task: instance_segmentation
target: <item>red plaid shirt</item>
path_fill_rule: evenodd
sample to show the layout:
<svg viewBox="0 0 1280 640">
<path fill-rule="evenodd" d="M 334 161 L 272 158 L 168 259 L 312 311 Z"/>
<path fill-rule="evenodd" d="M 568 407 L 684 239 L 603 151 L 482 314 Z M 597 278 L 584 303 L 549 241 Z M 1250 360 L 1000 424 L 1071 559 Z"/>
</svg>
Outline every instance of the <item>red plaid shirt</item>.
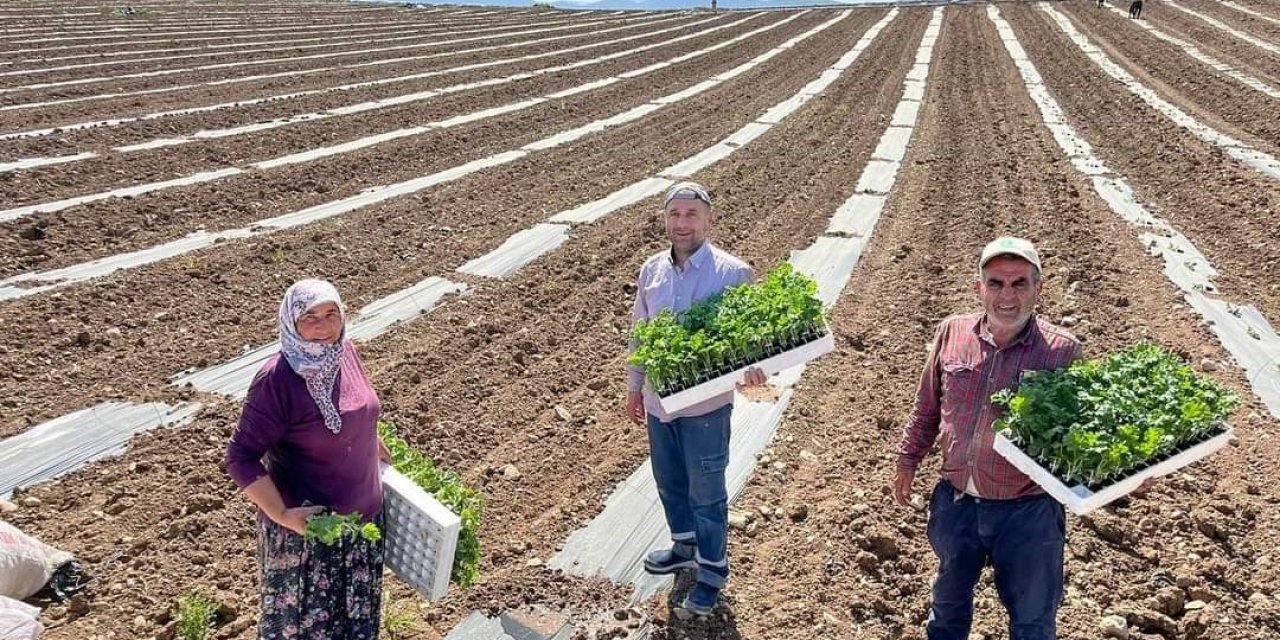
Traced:
<svg viewBox="0 0 1280 640">
<path fill-rule="evenodd" d="M 997 348 L 982 313 L 951 316 L 940 324 L 921 378 L 913 410 L 898 449 L 900 469 L 915 470 L 941 434 L 942 462 L 941 476 L 959 490 L 965 490 L 971 480 L 979 496 L 991 499 L 1009 499 L 1040 493 L 1042 489 L 995 452 L 993 424 L 1000 411 L 989 401 L 992 394 L 1007 388 L 1016 388 L 1024 371 L 1060 369 L 1067 366 L 1081 356 L 1081 344 L 1072 334 L 1035 316 L 1012 342 L 1003 348 Z"/>
</svg>

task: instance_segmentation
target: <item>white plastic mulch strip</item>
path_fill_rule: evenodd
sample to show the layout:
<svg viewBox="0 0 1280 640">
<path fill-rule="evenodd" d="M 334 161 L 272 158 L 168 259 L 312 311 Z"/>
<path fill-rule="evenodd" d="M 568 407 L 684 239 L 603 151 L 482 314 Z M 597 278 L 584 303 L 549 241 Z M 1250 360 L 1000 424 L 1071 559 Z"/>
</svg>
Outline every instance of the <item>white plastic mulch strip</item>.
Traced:
<svg viewBox="0 0 1280 640">
<path fill-rule="evenodd" d="M 701 38 L 711 33 L 736 26 L 759 15 L 755 14 L 739 21 L 609 54 L 578 61 L 495 78 L 335 108 L 321 113 L 307 114 L 228 129 L 198 132 L 187 138 L 176 139 L 168 144 L 178 144 L 193 140 L 232 136 L 251 130 L 256 131 L 290 125 L 303 119 L 313 120 L 356 114 L 433 98 L 443 95 L 498 85 L 589 66 L 689 40 Z M 419 135 L 433 130 L 448 128 L 514 112 L 546 102 L 602 88 L 621 81 L 622 76 L 613 76 L 583 84 L 574 88 L 420 125 L 377 134 L 346 142 L 261 161 L 250 165 L 256 169 L 267 169 L 342 154 L 395 140 Z M 782 25 L 782 21 L 736 37 L 727 41 L 678 57 L 678 62 L 700 56 Z M 669 61 L 654 67 L 646 67 L 646 72 L 670 66 L 676 61 Z M 648 38 L 658 31 L 622 39 Z M 122 147 L 116 150 L 127 151 L 131 149 Z M 674 27 L 663 32 L 684 28 Z"/>
<path fill-rule="evenodd" d="M 148 55 L 139 58 L 90 62 L 73 63 L 49 67 L 41 67 L 4 72 L 0 73 L 0 77 L 22 75 L 29 77 L 40 74 L 74 70 L 157 62 L 258 54 L 278 52 L 390 43 L 434 38 L 440 35 L 440 31 L 434 30 L 427 33 L 414 33 L 410 35 L 393 36 L 389 34 L 381 34 L 376 38 L 365 38 L 341 40 L 313 39 L 326 41 L 312 44 L 292 44 L 270 43 L 276 46 L 239 50 L 234 49 L 211 51 L 212 47 L 196 48 L 205 50 L 198 53 L 191 53 L 171 55 Z M 68 59 L 76 59 L 86 57 L 112 57 L 114 54 L 107 54 L 69 57 Z M 421 44 L 418 46 L 437 46 L 435 42 Z M 54 61 L 50 57 L 35 62 Z M 136 55 L 148 52 L 129 52 Z M 16 63 L 29 62 L 25 60 Z"/>
<path fill-rule="evenodd" d="M 64 45 L 33 50 L 60 50 L 73 47 L 102 46 L 118 46 L 141 43 L 147 38 L 159 38 L 163 40 L 186 41 L 203 41 L 254 37 L 275 32 L 300 33 L 312 31 L 332 31 L 345 25 L 330 23 L 289 26 L 254 27 L 231 29 L 223 28 L 156 31 L 146 27 L 115 27 L 108 29 L 64 31 L 45 31 L 41 33 L 31 33 L 34 29 L 21 33 L 15 30 L 7 35 L 0 34 L 0 41 L 9 44 L 43 44 L 51 42 L 67 42 L 93 40 L 128 39 L 128 43 L 90 43 L 82 45 Z M 403 24 L 395 20 L 380 23 L 372 22 L 349 23 L 351 26 L 382 28 Z M 424 24 L 437 24 L 447 22 L 442 20 Z M 205 34 L 229 34 L 216 36 L 205 36 Z M 23 37 L 28 38 L 23 40 L 8 40 Z M 198 35 L 206 37 L 189 37 L 193 35 Z"/>
<path fill-rule="evenodd" d="M 670 546 L 670 537 L 648 460 L 618 486 L 607 500 L 603 511 L 586 526 L 571 534 L 561 550 L 548 561 L 548 567 L 583 576 L 603 575 L 615 583 L 634 585 L 633 601 L 640 601 L 666 588 L 671 577 L 648 575 L 643 568 L 642 559 L 650 550 Z M 772 403 L 750 402 L 736 395 L 732 416 L 729 463 L 725 474 L 731 503 L 742 492 L 754 469 L 757 454 L 767 446 L 781 421 L 794 391 L 788 388 L 782 391 L 778 400 Z"/>
<path fill-rule="evenodd" d="M 656 177 L 647 178 L 614 192 L 603 198 L 557 214 L 547 222 L 565 226 L 592 223 L 620 209 L 661 193 L 680 177 L 693 174 L 723 159 L 763 134 L 814 96 L 820 93 L 846 70 L 896 14 L 892 13 L 866 33 L 843 58 L 796 94 L 772 108 L 754 122 L 749 123 L 719 143 L 667 168 Z M 905 149 L 912 128 L 903 116 L 895 118 L 895 123 L 877 148 L 877 152 L 900 158 Z M 519 268 L 560 245 L 540 249 L 534 247 L 519 249 Z M 913 75 L 919 75 L 920 57 L 924 55 L 925 67 L 938 29 L 932 24 L 925 38 L 929 48 L 918 55 Z M 922 77 L 907 82 L 908 93 L 903 104 L 920 100 L 914 94 L 923 89 Z M 515 248 L 505 244 L 481 259 L 495 260 L 504 255 L 516 252 Z M 482 273 L 471 269 L 469 264 L 458 271 L 492 277 L 506 277 L 517 269 L 507 269 L 502 274 Z M 823 241 L 847 259 L 849 243 Z M 669 98 L 660 98 L 647 105 L 641 105 L 638 110 L 655 108 Z M 910 114 L 910 123 L 914 122 L 916 108 L 897 111 Z M 839 292 L 844 283 L 822 285 Z M 887 183 L 882 180 L 880 184 L 892 184 L 892 172 Z M 873 161 L 877 168 L 883 163 Z"/>
<path fill-rule="evenodd" d="M 647 32 L 638 35 L 558 49 L 553 51 L 475 63 L 449 68 L 364 81 L 329 87 L 273 95 L 202 106 L 154 112 L 143 115 L 74 123 L 23 131 L 0 134 L 0 140 L 31 138 L 85 129 L 117 126 L 126 123 L 230 109 L 317 95 L 411 81 L 549 57 L 649 37 L 706 23 L 718 18 L 710 18 L 665 29 Z M 599 36 L 606 33 L 652 26 L 670 20 L 669 18 L 596 30 L 588 34 L 571 34 L 506 44 L 501 47 L 527 46 L 560 40 Z M 417 57 L 413 59 L 449 57 L 491 50 L 499 47 L 489 46 Z M 116 151 L 127 151 L 154 146 L 164 146 L 153 142 L 116 147 Z M 179 138 L 177 143 L 205 137 L 226 137 L 214 134 L 197 134 L 188 138 Z M 305 118 L 315 119 L 315 114 L 301 114 L 277 120 L 287 123 L 292 119 Z M 25 104 L 0 108 L 2 110 L 29 106 Z M 415 95 L 429 96 L 432 92 L 423 92 Z M 114 97 L 122 94 L 103 94 L 107 97 Z M 436 89 L 437 93 L 446 89 Z M 359 108 L 355 105 L 346 108 Z"/>
<path fill-rule="evenodd" d="M 205 87 L 212 87 L 279 78 L 289 78 L 344 69 L 354 69 L 390 65 L 397 65 L 426 60 L 464 55 L 480 52 L 524 47 L 564 39 L 588 37 L 615 30 L 611 28 L 582 34 L 574 34 L 509 42 L 466 49 L 427 54 L 380 59 L 364 62 L 340 64 L 293 71 L 226 78 L 204 82 L 148 89 L 106 93 L 84 96 L 27 102 L 0 106 L 0 111 L 38 108 L 97 100 L 146 95 Z M 621 19 L 612 22 L 630 23 L 621 28 L 649 25 L 665 22 L 677 18 L 659 18 L 646 17 Z M 370 86 L 394 80 L 385 79 L 371 82 Z M 481 68 L 482 62 L 474 66 L 465 68 Z"/>
<path fill-rule="evenodd" d="M 202 172 L 174 179 L 120 188 L 98 193 L 75 197 L 54 202 L 29 205 L 0 211 L 0 222 L 5 222 L 44 212 L 56 212 L 84 204 L 115 198 L 139 195 L 165 189 L 208 182 L 245 173 L 242 169 L 231 167 L 212 171 Z"/>
<path fill-rule="evenodd" d="M 1219 30 L 1226 32 L 1237 39 L 1274 54 L 1280 54 L 1280 46 L 1234 28 L 1214 18 L 1178 4 L 1172 0 L 1166 0 L 1163 4 L 1195 17 Z"/>
<path fill-rule="evenodd" d="M 478 611 L 473 611 L 469 616 L 460 622 L 445 636 L 444 640 L 571 640 L 575 631 L 573 625 L 564 622 L 564 616 L 543 616 L 544 620 L 526 620 L 521 618 L 535 617 L 523 611 L 503 612 L 495 616 L 490 616 Z M 645 640 L 644 637 L 637 636 L 626 640 Z"/>
<path fill-rule="evenodd" d="M 808 100 L 822 92 L 840 75 L 825 72 L 791 97 L 777 104 L 755 120 L 720 142 L 661 171 L 657 176 L 644 179 L 597 200 L 552 216 L 548 222 L 576 225 L 592 223 L 617 210 L 658 194 L 679 179 L 711 166 L 762 135 Z M 872 26 L 857 43 L 828 70 L 844 72 L 897 13 L 896 7 L 884 19 Z M 747 63 L 752 66 L 775 54 L 775 49 Z M 662 104 L 663 97 L 647 105 L 642 105 L 639 109 Z M 721 76 L 740 73 L 745 69 L 741 66 Z M 788 42 L 783 47 L 794 46 L 794 42 Z M 848 15 L 847 11 L 838 18 Z"/>
<path fill-rule="evenodd" d="M 12 56 L 40 54 L 36 57 L 14 60 L 15 63 L 46 63 L 95 58 L 102 59 L 195 51 L 214 52 L 220 50 L 233 50 L 237 53 L 260 53 L 264 50 L 253 50 L 252 47 L 272 46 L 279 49 L 286 45 L 305 43 L 318 43 L 322 46 L 338 46 L 342 44 L 340 39 L 372 35 L 378 36 L 378 40 L 360 40 L 350 44 L 366 44 L 372 42 L 386 42 L 388 37 L 413 36 L 425 37 L 434 35 L 450 26 L 438 23 L 396 24 L 392 28 L 363 26 L 344 29 L 336 28 L 327 29 L 334 35 L 309 35 L 309 37 L 256 40 L 152 49 L 132 49 L 116 51 L 101 51 L 106 47 L 145 44 L 136 41 L 91 45 L 100 50 L 87 53 L 67 53 L 68 47 L 41 47 L 0 51 L 0 55 L 13 60 Z M 176 44 L 213 40 L 241 39 L 233 37 L 209 38 L 186 38 L 171 41 Z M 63 52 L 67 55 L 50 55 L 43 52 Z M 264 34 L 249 34 L 248 37 L 269 37 Z M 173 58 L 146 58 L 147 61 Z M 290 32 L 286 35 L 301 35 L 301 32 Z M 363 33 L 373 30 L 373 34 Z"/>
<path fill-rule="evenodd" d="M 201 407 L 197 404 L 185 404 L 172 407 L 159 403 L 140 404 L 107 402 L 40 424 L 20 434 L 0 441 L 0 497 L 8 498 L 13 490 L 57 477 L 90 461 L 119 454 L 133 435 L 161 426 L 183 424 L 190 421 Z"/>
<path fill-rule="evenodd" d="M 1234 2 L 1227 0 L 1219 0 L 1219 4 L 1247 14 L 1259 19 L 1276 24 L 1280 24 L 1280 18 L 1273 17 L 1262 13 Z"/>
<path fill-rule="evenodd" d="M 159 77 L 190 72 L 255 66 L 366 55 L 376 53 L 445 46 L 469 42 L 571 29 L 577 29 L 601 22 L 573 21 L 562 26 L 515 31 L 499 31 L 508 27 L 476 29 L 455 32 L 454 36 L 463 33 L 483 33 L 484 35 L 472 36 L 423 44 L 400 45 L 349 51 L 333 52 L 292 57 L 269 58 L 202 65 L 191 67 L 159 70 L 40 83 L 29 84 L 12 87 L 0 88 L 0 95 L 22 91 L 84 85 L 128 79 Z"/>
<path fill-rule="evenodd" d="M 420 315 L 432 311 L 446 295 L 460 294 L 467 289 L 466 285 L 435 277 L 429 277 L 411 287 L 398 291 L 367 305 L 354 314 L 347 327 L 347 337 L 356 341 L 368 341 L 399 324 L 411 321 Z M 223 395 L 238 399 L 244 398 L 255 374 L 264 362 L 279 351 L 279 342 L 273 342 L 252 350 L 225 363 L 172 377 L 171 383 L 180 386 L 189 384 L 201 391 Z"/>
<path fill-rule="evenodd" d="M 75 45 L 63 45 L 32 47 L 0 51 L 0 56 L 28 55 L 49 52 L 67 52 L 74 49 L 119 47 L 167 43 L 196 43 L 227 40 L 240 40 L 273 36 L 272 31 L 285 31 L 287 35 L 308 35 L 312 37 L 286 40 L 273 40 L 221 43 L 223 44 L 196 45 L 213 49 L 220 48 L 313 41 L 336 36 L 316 34 L 337 33 L 343 37 L 367 31 L 381 31 L 391 28 L 405 30 L 390 33 L 396 35 L 408 33 L 410 29 L 426 29 L 445 25 L 443 20 L 420 23 L 362 23 L 358 26 L 335 26 L 315 25 L 258 30 L 235 30 L 146 32 L 102 37 L 127 39 L 122 42 L 104 42 Z M 189 50 L 187 47 L 151 50 L 136 50 L 125 52 L 102 52 L 109 57 L 121 55 Z M 26 60 L 30 61 L 72 59 L 68 56 L 53 56 Z M 225 33 L 229 35 L 190 37 L 197 33 Z M 162 38 L 156 42 L 146 42 L 143 38 Z M 39 40 L 40 44 L 57 39 Z M 88 57 L 94 54 L 79 54 Z"/>
<path fill-rule="evenodd" d="M 362 193 L 272 218 L 258 221 L 246 227 L 214 233 L 197 232 L 180 239 L 138 251 L 111 256 L 59 269 L 20 274 L 0 281 L 0 300 L 13 299 L 46 291 L 202 249 L 226 240 L 238 239 L 275 232 L 332 217 L 448 182 L 485 169 L 509 163 L 524 157 L 535 151 L 558 146 L 603 129 L 597 124 L 602 123 L 612 126 L 636 120 L 667 104 L 651 105 L 649 110 L 633 110 L 528 144 L 520 149 L 483 158 L 439 172 L 404 182 L 369 189 Z M 688 53 L 668 61 L 648 66 L 647 71 L 661 68 L 706 52 L 702 50 Z M 744 37 L 780 26 L 804 14 L 798 13 L 786 19 L 737 37 Z M 807 38 L 818 31 L 811 30 L 796 38 Z M 835 22 L 830 21 L 814 29 L 823 30 Z M 30 288 L 22 288 L 24 283 L 37 285 Z M 727 44 L 722 43 L 706 49 L 711 50 Z M 848 16 L 847 11 L 835 20 Z M 7 212 L 0 212 L 1 220 Z"/>
<path fill-rule="evenodd" d="M 537 257 L 554 250 L 567 241 L 569 226 L 557 224 L 539 224 L 521 231 L 510 237 L 497 249 L 484 256 L 472 260 L 457 269 L 460 273 L 495 278 L 506 277 Z"/>
<path fill-rule="evenodd" d="M 218 139 L 260 132 L 296 124 L 355 114 L 427 100 L 444 95 L 504 84 L 535 77 L 593 65 L 696 38 L 739 25 L 762 14 L 754 14 L 736 22 L 585 60 L 484 80 L 332 108 L 326 111 L 299 114 L 223 129 L 203 130 L 185 137 L 163 138 L 112 148 L 118 152 L 132 152 L 179 145 L 200 140 Z M 618 81 L 619 77 L 612 77 L 569 90 L 426 124 L 368 136 L 352 141 L 291 154 L 247 165 L 254 169 L 268 169 L 350 152 L 391 141 L 464 124 L 530 107 L 549 100 L 603 87 Z M 21 207 L 0 212 L 0 222 L 8 216 L 21 217 L 38 213 L 49 213 L 118 196 L 116 190 Z M 185 114 L 319 93 L 325 93 L 385 83 L 381 81 L 370 81 L 347 86 L 309 91 L 225 104 L 152 114 L 156 117 Z M 697 52 L 678 57 L 681 61 L 710 52 L 751 36 L 781 26 L 786 20 Z M 126 195 L 135 195 L 183 185 L 168 181 L 132 186 Z M 650 37 L 715 20 L 711 19 L 613 40 L 619 42 Z M 29 163 L 54 164 L 88 158 L 63 156 L 23 161 Z M 81 123 L 77 128 L 114 125 L 151 117 Z M 57 127 L 5 135 L 12 137 L 33 137 L 62 129 Z M 522 57 L 517 60 L 527 60 L 566 53 L 562 50 Z M 463 68 L 415 74 L 415 78 L 452 73 Z M 467 65 L 466 70 L 493 65 L 494 62 Z M 597 31 L 595 35 L 619 29 L 632 29 L 633 25 Z M 591 48 L 611 43 L 592 43 L 572 50 Z M 226 173 L 217 177 L 228 177 L 239 173 Z"/>
<path fill-rule="evenodd" d="M 548 566 L 578 575 L 602 575 L 617 583 L 630 583 L 636 588 L 632 599 L 639 601 L 664 588 L 670 578 L 651 576 L 643 571 L 642 558 L 651 550 L 670 546 L 669 535 L 649 463 L 645 464 L 620 485 L 608 499 L 602 512 L 585 527 L 573 533 L 560 552 L 549 561 Z M 780 374 L 775 384 L 782 392 L 774 403 L 747 402 L 735 396 L 727 483 L 731 502 L 740 494 L 754 470 L 756 455 L 768 445 L 781 421 L 804 367 L 796 367 Z M 870 238 L 870 228 L 863 236 L 855 238 L 820 236 L 809 249 L 792 253 L 790 261 L 798 270 L 820 280 L 820 298 L 827 307 L 834 304 L 855 268 L 861 251 Z M 903 100 L 918 100 L 941 26 L 943 7 L 935 9 L 917 52 L 916 64 L 925 66 L 907 80 Z M 891 125 L 881 140 L 893 140 L 902 135 Z M 892 13 L 877 26 L 882 27 L 894 17 Z M 871 41 L 864 35 L 863 48 Z"/>
<path fill-rule="evenodd" d="M 1203 141 L 1221 148 L 1232 158 L 1271 178 L 1280 179 L 1280 160 L 1241 141 L 1220 132 L 1202 123 L 1158 95 L 1114 62 L 1098 47 L 1092 44 L 1086 36 L 1079 32 L 1068 18 L 1048 4 L 1041 2 L 1040 7 L 1082 52 L 1106 73 L 1125 86 L 1129 91 L 1159 112 Z"/>
<path fill-rule="evenodd" d="M 1237 69 L 1203 52 L 1191 42 L 1176 37 L 1165 32 L 1148 22 L 1139 20 L 1133 22 L 1139 27 L 1146 30 L 1155 37 L 1170 43 L 1180 48 L 1185 53 L 1200 62 L 1254 90 L 1258 91 L 1272 98 L 1280 99 L 1280 89 L 1268 84 L 1257 78 L 1244 73 Z M 1124 15 L 1123 11 L 1117 7 L 1107 6 L 1108 9 L 1119 15 Z"/>
<path fill-rule="evenodd" d="M 78 161 L 97 157 L 97 154 L 92 152 L 85 152 L 76 154 L 63 156 L 23 159 L 11 162 L 0 162 L 0 173 Z"/>
<path fill-rule="evenodd" d="M 1280 418 L 1280 338 L 1267 319 L 1254 306 L 1234 304 L 1217 296 L 1213 280 L 1219 274 L 1206 257 L 1183 235 L 1167 221 L 1156 216 L 1137 200 L 1125 177 L 1109 170 L 1093 154 L 1091 148 L 1062 117 L 1062 109 L 1044 85 L 1040 75 L 1019 44 L 1015 32 L 1001 16 L 998 9 L 993 5 L 988 7 L 988 14 L 1018 69 L 1028 91 L 1059 145 L 1078 170 L 1089 178 L 1099 196 L 1127 222 L 1137 228 L 1139 240 L 1150 252 L 1164 260 L 1164 273 L 1182 292 L 1189 305 L 1205 319 L 1222 344 L 1245 371 L 1254 391 L 1275 417 Z"/>
</svg>

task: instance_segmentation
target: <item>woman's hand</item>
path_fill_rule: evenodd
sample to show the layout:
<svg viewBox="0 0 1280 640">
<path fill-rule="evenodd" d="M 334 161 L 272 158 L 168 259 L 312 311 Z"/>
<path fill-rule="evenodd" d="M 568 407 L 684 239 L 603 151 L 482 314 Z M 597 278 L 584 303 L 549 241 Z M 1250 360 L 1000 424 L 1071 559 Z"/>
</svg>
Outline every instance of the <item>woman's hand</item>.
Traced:
<svg viewBox="0 0 1280 640">
<path fill-rule="evenodd" d="M 378 455 L 379 459 L 390 464 L 391 462 L 391 453 L 385 443 L 379 438 L 378 441 Z"/>
<path fill-rule="evenodd" d="M 291 530 L 300 535 L 304 535 L 307 521 L 310 516 L 321 514 L 328 509 L 322 506 L 306 506 L 302 507 L 288 508 L 276 514 L 267 514 L 272 520 L 281 526 Z"/>
</svg>

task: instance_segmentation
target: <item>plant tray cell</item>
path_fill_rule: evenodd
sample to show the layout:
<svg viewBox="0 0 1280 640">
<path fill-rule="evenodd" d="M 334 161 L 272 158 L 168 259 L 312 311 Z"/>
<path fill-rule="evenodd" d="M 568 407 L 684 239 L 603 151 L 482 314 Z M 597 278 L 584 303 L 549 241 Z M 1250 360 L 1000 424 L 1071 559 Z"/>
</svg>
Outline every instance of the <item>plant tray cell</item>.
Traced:
<svg viewBox="0 0 1280 640">
<path fill-rule="evenodd" d="M 994 448 L 997 452 L 1075 514 L 1084 515 L 1130 493 L 1139 487 L 1145 480 L 1166 475 L 1208 456 L 1226 446 L 1234 436 L 1232 428 L 1227 427 L 1224 431 L 1104 487 L 1094 490 L 1083 484 L 1068 486 L 1060 479 L 1024 452 L 1015 444 L 1000 433 L 995 436 Z"/>
<path fill-rule="evenodd" d="M 434 600 L 444 597 L 448 589 L 461 522 L 459 517 L 404 475 L 384 463 L 382 467 L 381 478 L 384 490 L 384 514 L 385 564 L 402 580 L 413 587 L 426 598 Z"/>
<path fill-rule="evenodd" d="M 834 350 L 835 342 L 833 334 L 828 328 L 823 336 L 810 342 L 754 363 L 749 363 L 730 372 L 705 382 L 659 399 L 662 409 L 668 413 L 674 413 L 714 397 L 733 390 L 742 380 L 746 370 L 751 367 L 758 367 L 768 376 L 792 367 L 806 363 Z"/>
</svg>

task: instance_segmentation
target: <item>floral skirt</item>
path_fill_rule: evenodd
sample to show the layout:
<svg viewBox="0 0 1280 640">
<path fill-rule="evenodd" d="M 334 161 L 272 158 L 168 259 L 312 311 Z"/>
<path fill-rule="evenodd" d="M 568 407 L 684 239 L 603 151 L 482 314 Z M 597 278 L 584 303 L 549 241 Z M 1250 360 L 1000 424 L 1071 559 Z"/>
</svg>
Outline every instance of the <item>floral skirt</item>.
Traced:
<svg viewBox="0 0 1280 640">
<path fill-rule="evenodd" d="M 311 541 L 265 518 L 259 517 L 258 531 L 262 613 L 259 623 L 259 640 L 377 640 L 379 632 L 384 547 L 382 541 L 374 542 L 345 538 L 333 547 Z M 383 518 L 380 513 L 376 523 L 383 526 Z"/>
</svg>

